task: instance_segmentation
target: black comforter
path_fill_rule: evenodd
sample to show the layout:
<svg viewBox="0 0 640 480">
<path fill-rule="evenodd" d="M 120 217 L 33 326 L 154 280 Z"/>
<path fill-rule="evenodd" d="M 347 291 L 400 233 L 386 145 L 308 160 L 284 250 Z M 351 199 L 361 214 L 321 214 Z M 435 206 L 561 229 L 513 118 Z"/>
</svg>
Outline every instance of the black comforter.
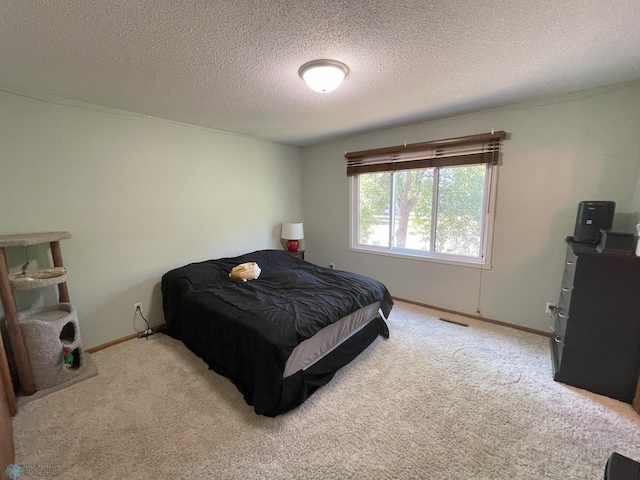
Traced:
<svg viewBox="0 0 640 480">
<path fill-rule="evenodd" d="M 244 395 L 246 401 L 254 406 L 257 413 L 272 416 L 290 407 L 292 402 L 282 387 L 282 376 L 287 358 L 300 342 L 312 336 L 324 327 L 355 311 L 378 300 L 386 317 L 394 304 L 385 286 L 376 280 L 357 274 L 320 267 L 294 257 L 281 250 L 264 250 L 232 258 L 226 258 L 191 264 L 168 272 L 162 278 L 163 305 L 168 334 L 180 340 L 217 372 L 230 378 Z M 260 278 L 244 282 L 231 280 L 228 275 L 232 268 L 243 262 L 256 262 L 262 270 Z M 380 320 L 380 333 L 388 334 L 384 321 Z"/>
</svg>

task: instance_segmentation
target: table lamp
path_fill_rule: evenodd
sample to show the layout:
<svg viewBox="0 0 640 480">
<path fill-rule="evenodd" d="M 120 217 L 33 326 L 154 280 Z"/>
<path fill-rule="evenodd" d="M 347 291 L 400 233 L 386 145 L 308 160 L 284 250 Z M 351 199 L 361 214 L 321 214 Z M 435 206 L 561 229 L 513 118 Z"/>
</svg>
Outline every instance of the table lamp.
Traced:
<svg viewBox="0 0 640 480">
<path fill-rule="evenodd" d="M 298 251 L 299 245 L 299 240 L 304 238 L 303 229 L 303 223 L 283 223 L 281 231 L 281 238 L 287 240 L 286 244 L 287 248 L 290 252 L 294 252 Z"/>
</svg>

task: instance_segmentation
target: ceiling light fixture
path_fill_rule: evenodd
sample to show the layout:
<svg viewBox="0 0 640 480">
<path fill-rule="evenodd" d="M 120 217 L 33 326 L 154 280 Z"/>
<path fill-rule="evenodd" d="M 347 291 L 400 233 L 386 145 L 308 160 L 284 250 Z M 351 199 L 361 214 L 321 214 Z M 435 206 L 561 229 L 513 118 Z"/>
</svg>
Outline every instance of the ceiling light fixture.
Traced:
<svg viewBox="0 0 640 480">
<path fill-rule="evenodd" d="M 298 72 L 300 76 L 312 90 L 322 93 L 328 93 L 338 88 L 344 79 L 349 73 L 349 68 L 343 63 L 333 60 L 324 59 L 320 60 L 313 60 L 301 66 Z"/>
</svg>

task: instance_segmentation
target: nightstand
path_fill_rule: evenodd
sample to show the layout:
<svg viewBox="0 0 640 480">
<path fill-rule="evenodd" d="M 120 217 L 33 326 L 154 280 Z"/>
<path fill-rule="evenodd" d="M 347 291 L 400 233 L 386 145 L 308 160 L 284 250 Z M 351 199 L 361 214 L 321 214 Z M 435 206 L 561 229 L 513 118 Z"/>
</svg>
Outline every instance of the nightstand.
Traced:
<svg viewBox="0 0 640 480">
<path fill-rule="evenodd" d="M 295 252 L 292 252 L 288 251 L 288 253 L 297 258 L 304 260 L 304 255 L 305 251 L 303 250 L 299 250 Z"/>
</svg>

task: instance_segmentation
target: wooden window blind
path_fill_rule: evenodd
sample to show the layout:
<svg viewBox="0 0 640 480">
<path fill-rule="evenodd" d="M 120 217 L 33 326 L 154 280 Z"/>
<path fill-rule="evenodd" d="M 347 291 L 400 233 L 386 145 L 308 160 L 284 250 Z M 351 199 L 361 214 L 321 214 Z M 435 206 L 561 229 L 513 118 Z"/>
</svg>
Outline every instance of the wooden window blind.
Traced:
<svg viewBox="0 0 640 480">
<path fill-rule="evenodd" d="M 479 164 L 486 163 L 497 164 L 502 142 L 506 135 L 505 131 L 488 133 L 433 141 L 346 153 L 347 165 L 347 176 L 354 176 L 359 174 L 424 168 Z"/>
</svg>

